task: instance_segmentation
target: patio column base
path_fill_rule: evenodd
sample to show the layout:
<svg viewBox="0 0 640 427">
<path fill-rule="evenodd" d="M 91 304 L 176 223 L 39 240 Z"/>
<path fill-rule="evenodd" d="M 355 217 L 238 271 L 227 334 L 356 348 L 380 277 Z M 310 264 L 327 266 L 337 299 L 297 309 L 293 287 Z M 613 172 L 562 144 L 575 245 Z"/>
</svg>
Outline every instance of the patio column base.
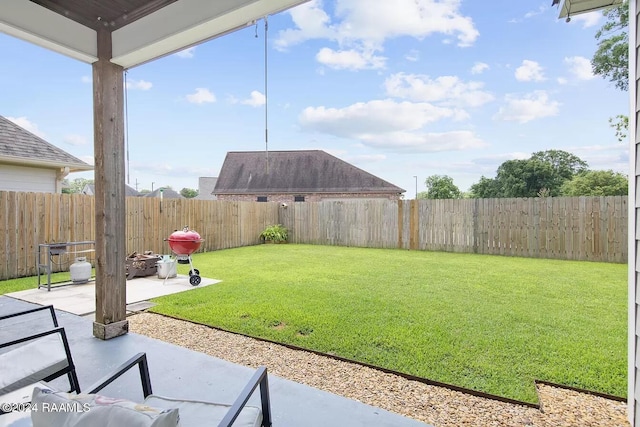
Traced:
<svg viewBox="0 0 640 427">
<path fill-rule="evenodd" d="M 123 335 L 128 333 L 129 325 L 128 320 L 124 320 L 108 324 L 103 324 L 96 322 L 93 323 L 93 335 L 98 338 L 104 340 L 108 340 L 115 337 Z"/>
</svg>

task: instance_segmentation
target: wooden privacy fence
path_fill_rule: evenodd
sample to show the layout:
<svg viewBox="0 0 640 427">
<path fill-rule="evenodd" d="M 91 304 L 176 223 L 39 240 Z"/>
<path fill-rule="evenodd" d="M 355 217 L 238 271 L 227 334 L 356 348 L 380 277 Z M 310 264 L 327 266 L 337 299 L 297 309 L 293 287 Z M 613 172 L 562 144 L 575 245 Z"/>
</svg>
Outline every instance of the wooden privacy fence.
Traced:
<svg viewBox="0 0 640 427">
<path fill-rule="evenodd" d="M 126 201 L 126 243 L 127 253 L 149 251 L 162 254 L 172 253 L 165 240 L 175 230 L 188 225 L 205 239 L 199 252 L 257 244 L 260 242 L 259 234 L 265 227 L 278 221 L 278 205 L 270 203 L 195 200 L 187 199 L 165 199 L 161 204 L 159 198 L 129 197 Z M 0 280 L 35 275 L 38 244 L 45 243 L 94 240 L 95 207 L 93 195 L 7 192 L 0 191 Z M 54 264 L 56 271 L 66 270 L 73 259 L 72 253 L 56 257 Z"/>
<path fill-rule="evenodd" d="M 166 254 L 171 252 L 165 240 L 175 230 L 188 225 L 204 238 L 200 251 L 207 251 L 258 244 L 260 233 L 267 225 L 281 223 L 289 229 L 289 241 L 296 243 L 476 253 L 527 257 L 601 261 L 623 263 L 627 261 L 627 196 L 605 197 L 433 200 L 390 201 L 382 200 L 333 201 L 314 203 L 293 203 L 285 208 L 276 203 L 165 199 L 161 204 L 158 198 L 131 197 L 126 199 L 126 253 L 149 251 Z M 35 275 L 38 244 L 94 240 L 95 207 L 92 195 L 0 192 L 0 280 Z M 66 270 L 73 259 L 70 253 L 56 259 L 56 270 Z"/>
<path fill-rule="evenodd" d="M 574 260 L 587 260 L 623 263 L 627 261 L 627 196 L 622 196 L 603 197 L 433 200 L 390 201 L 382 200 L 340 201 L 313 203 L 294 203 L 280 211 L 280 222 L 290 230 L 289 240 L 296 243 L 310 243 L 314 244 L 459 252 Z"/>
</svg>

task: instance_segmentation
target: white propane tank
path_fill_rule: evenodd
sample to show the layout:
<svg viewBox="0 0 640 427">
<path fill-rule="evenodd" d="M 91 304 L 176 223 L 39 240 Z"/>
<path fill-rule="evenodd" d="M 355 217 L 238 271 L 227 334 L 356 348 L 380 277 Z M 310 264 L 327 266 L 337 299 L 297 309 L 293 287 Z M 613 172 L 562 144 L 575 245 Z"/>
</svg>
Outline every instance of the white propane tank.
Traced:
<svg viewBox="0 0 640 427">
<path fill-rule="evenodd" d="M 77 257 L 74 262 L 70 267 L 70 274 L 73 284 L 78 284 L 87 283 L 91 277 L 92 267 L 90 263 L 86 261 L 86 257 Z"/>
</svg>

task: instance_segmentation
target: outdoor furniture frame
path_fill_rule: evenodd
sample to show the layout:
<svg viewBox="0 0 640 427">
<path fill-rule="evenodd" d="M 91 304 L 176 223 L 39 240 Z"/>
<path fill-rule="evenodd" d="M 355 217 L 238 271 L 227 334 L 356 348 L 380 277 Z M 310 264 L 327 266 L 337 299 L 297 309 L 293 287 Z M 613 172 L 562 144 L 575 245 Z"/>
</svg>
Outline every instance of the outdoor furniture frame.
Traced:
<svg viewBox="0 0 640 427">
<path fill-rule="evenodd" d="M 75 255 L 95 252 L 95 248 L 85 249 L 75 249 L 78 246 L 84 247 L 91 246 L 95 246 L 95 241 L 79 241 L 77 242 L 64 242 L 39 244 L 37 254 L 36 269 L 38 276 L 38 289 L 45 288 L 50 291 L 52 286 L 64 286 L 74 284 L 71 281 L 54 284 L 51 281 L 51 275 L 53 271 L 53 257 L 56 256 L 60 257 L 65 254 Z M 43 270 L 47 277 L 46 284 L 41 282 L 41 278 Z M 46 262 L 43 262 L 43 257 L 46 257 Z M 68 249 L 73 249 L 69 252 Z M 68 261 L 69 264 L 73 261 Z"/>
<path fill-rule="evenodd" d="M 65 329 L 59 326 L 53 306 L 51 305 L 0 316 L 0 322 L 7 319 L 17 318 L 41 311 L 49 310 L 53 328 L 6 342 L 0 344 L 1 349 L 21 344 L 25 344 L 0 354 L 0 365 L 2 372 L 0 384 L 0 395 L 40 381 L 48 382 L 67 374 L 70 386 L 70 391 L 77 393 L 81 392 Z M 61 354 L 55 359 L 55 351 L 60 349 L 61 344 L 64 349 L 64 361 Z M 43 360 L 47 357 L 38 358 L 38 349 L 46 356 L 53 355 L 53 360 Z M 26 367 L 27 376 L 20 377 L 18 376 L 25 373 L 25 369 L 10 369 L 14 366 Z M 59 340 L 52 339 L 57 333 L 59 336 Z M 56 347 L 53 352 L 49 353 L 52 345 Z"/>
<path fill-rule="evenodd" d="M 261 427 L 271 427 L 272 424 L 271 415 L 267 368 L 263 366 L 258 368 L 236 399 L 230 407 L 223 419 L 219 422 L 218 427 L 231 427 L 238 417 L 258 385 L 260 389 L 262 416 Z M 147 360 L 146 353 L 138 353 L 130 359 L 119 366 L 116 370 L 100 379 L 94 384 L 88 388 L 88 393 L 93 394 L 98 392 L 110 384 L 125 373 L 130 369 L 137 365 L 139 369 L 143 393 L 146 404 L 146 399 L 156 397 L 152 393 L 152 389 Z M 209 402 L 212 404 L 219 404 L 216 402 Z"/>
</svg>

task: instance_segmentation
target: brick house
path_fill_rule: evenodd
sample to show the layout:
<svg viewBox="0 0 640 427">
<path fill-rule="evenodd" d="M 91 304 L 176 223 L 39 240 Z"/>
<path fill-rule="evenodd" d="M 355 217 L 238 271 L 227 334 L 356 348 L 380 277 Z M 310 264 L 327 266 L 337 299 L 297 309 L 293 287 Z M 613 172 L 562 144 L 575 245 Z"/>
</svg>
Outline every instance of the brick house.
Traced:
<svg viewBox="0 0 640 427">
<path fill-rule="evenodd" d="M 326 200 L 379 199 L 398 200 L 405 190 L 348 163 L 321 150 L 297 150 L 295 151 L 268 151 L 228 152 L 220 172 L 213 194 L 220 200 L 230 200 L 289 203 L 296 202 L 314 202 Z"/>
</svg>

